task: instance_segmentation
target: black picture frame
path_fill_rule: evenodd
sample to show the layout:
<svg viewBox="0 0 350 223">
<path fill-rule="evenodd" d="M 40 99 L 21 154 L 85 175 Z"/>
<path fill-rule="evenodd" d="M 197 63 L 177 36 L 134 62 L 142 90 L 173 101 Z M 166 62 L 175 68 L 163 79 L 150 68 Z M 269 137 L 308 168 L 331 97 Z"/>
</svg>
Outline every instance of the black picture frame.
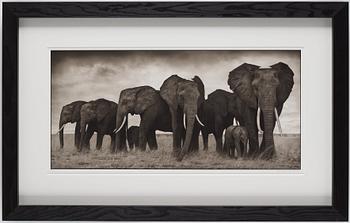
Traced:
<svg viewBox="0 0 350 223">
<path fill-rule="evenodd" d="M 349 84 L 348 69 L 349 65 L 348 26 L 348 2 L 220 2 L 77 2 L 27 2 L 23 3 L 5 2 L 3 6 L 3 76 L 2 119 L 3 123 L 2 166 L 2 202 L 3 220 L 59 220 L 82 221 L 186 221 L 302 221 L 348 221 L 348 128 L 348 102 Z M 332 19 L 333 45 L 333 76 L 333 159 L 332 206 L 326 206 L 27 206 L 19 205 L 18 192 L 18 30 L 19 18 L 27 17 L 43 18 L 48 17 L 145 17 L 205 17 L 209 18 L 222 17 L 281 17 L 300 18 L 319 17 Z"/>
</svg>

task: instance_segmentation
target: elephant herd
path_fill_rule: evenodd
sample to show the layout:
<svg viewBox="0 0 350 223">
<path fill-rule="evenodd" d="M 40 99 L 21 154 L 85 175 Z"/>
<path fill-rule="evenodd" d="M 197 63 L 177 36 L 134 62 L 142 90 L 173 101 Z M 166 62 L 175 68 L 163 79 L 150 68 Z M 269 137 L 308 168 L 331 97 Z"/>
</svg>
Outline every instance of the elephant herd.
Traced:
<svg viewBox="0 0 350 223">
<path fill-rule="evenodd" d="M 221 154 L 234 155 L 234 147 L 238 147 L 238 141 L 243 145 L 242 150 L 237 148 L 237 154 L 253 158 L 270 159 L 276 155 L 273 133 L 276 122 L 281 133 L 279 117 L 282 111 L 284 103 L 290 95 L 294 84 L 293 77 L 293 72 L 287 64 L 280 62 L 265 69 L 255 65 L 244 63 L 229 72 L 227 83 L 232 91 L 230 92 L 218 89 L 208 95 L 205 100 L 205 88 L 201 79 L 197 76 L 190 80 L 182 78 L 177 75 L 172 75 L 164 81 L 159 90 L 149 86 L 140 86 L 121 90 L 118 103 L 104 99 L 86 102 L 82 101 L 76 101 L 64 106 L 61 112 L 59 123 L 59 130 L 60 148 L 64 146 L 63 132 L 65 123 L 76 123 L 75 132 L 75 145 L 78 151 L 90 147 L 89 142 L 93 134 L 97 133 L 96 149 L 100 150 L 104 135 L 109 135 L 111 139 L 110 152 L 127 151 L 126 139 L 128 139 L 130 150 L 135 146 L 142 151 L 146 150 L 146 143 L 152 151 L 158 148 L 156 136 L 156 130 L 172 133 L 173 153 L 177 160 L 181 161 L 187 153 L 199 151 L 199 139 L 200 131 L 203 138 L 204 151 L 208 149 L 208 135 L 213 133 L 216 143 L 216 151 Z M 138 127 L 134 126 L 128 129 L 128 114 L 139 115 L 141 120 Z M 261 144 L 259 146 L 258 133 L 263 133 Z M 232 126 L 234 118 L 240 126 Z M 225 143 L 223 144 L 223 134 L 225 130 Z M 249 151 L 246 147 L 249 142 Z"/>
</svg>

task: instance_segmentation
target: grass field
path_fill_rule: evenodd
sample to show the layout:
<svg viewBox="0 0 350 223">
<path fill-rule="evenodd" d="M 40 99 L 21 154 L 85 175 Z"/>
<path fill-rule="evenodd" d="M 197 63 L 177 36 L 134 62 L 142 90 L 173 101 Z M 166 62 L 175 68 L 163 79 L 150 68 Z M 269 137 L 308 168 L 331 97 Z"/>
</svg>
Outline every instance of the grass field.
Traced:
<svg viewBox="0 0 350 223">
<path fill-rule="evenodd" d="M 178 162 L 171 156 L 172 148 L 172 135 L 164 135 L 166 134 L 157 135 L 159 150 L 151 151 L 147 148 L 147 152 L 136 151 L 134 150 L 130 152 L 124 153 L 111 154 L 109 150 L 110 137 L 105 135 L 102 150 L 98 151 L 94 149 L 96 140 L 95 134 L 91 140 L 91 148 L 90 152 L 78 153 L 74 147 L 72 134 L 65 134 L 65 145 L 63 149 L 59 149 L 59 144 L 58 135 L 52 135 L 51 168 L 55 169 L 68 168 L 135 168 L 182 168 L 227 169 L 300 169 L 300 135 L 284 136 L 275 135 L 275 142 L 277 153 L 276 158 L 268 161 L 262 160 L 254 160 L 232 159 L 218 155 L 215 151 L 215 142 L 214 137 L 210 134 L 209 141 L 209 151 L 202 151 L 202 141 L 200 137 L 200 149 L 199 153 L 186 156 L 182 162 Z"/>
</svg>

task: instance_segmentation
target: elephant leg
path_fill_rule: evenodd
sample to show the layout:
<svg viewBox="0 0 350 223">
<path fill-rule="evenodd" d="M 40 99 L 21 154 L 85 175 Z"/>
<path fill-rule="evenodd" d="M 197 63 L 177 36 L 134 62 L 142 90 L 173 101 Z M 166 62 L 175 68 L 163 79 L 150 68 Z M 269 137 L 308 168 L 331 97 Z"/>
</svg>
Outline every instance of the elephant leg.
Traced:
<svg viewBox="0 0 350 223">
<path fill-rule="evenodd" d="M 100 150 L 101 149 L 104 135 L 100 133 L 97 133 L 96 148 L 98 150 Z"/>
<path fill-rule="evenodd" d="M 76 148 L 79 148 L 80 144 L 81 133 L 80 130 L 80 122 L 77 122 L 75 128 L 74 143 Z"/>
<path fill-rule="evenodd" d="M 237 152 L 237 156 L 239 159 L 242 155 L 242 151 L 241 144 L 239 139 L 235 139 L 235 143 L 234 146 L 235 144 L 235 149 Z"/>
<path fill-rule="evenodd" d="M 248 155 L 246 156 L 253 158 L 257 157 L 259 149 L 258 132 L 256 121 L 257 110 L 256 112 L 256 110 L 245 107 L 242 111 L 240 116 L 236 116 L 236 117 L 239 122 L 241 126 L 245 126 L 247 130 L 248 133 L 249 145 Z"/>
<path fill-rule="evenodd" d="M 114 151 L 115 149 L 116 144 L 115 143 L 116 137 L 115 139 L 115 134 L 110 134 L 111 139 L 110 150 L 110 151 Z"/>
<path fill-rule="evenodd" d="M 117 152 L 116 151 L 117 146 L 116 139 L 116 134 L 112 134 L 110 135 L 111 139 L 110 152 L 113 153 Z"/>
<path fill-rule="evenodd" d="M 217 120 L 215 126 L 215 134 L 214 134 L 216 142 L 216 150 L 218 153 L 222 153 L 222 140 L 223 130 L 224 130 L 222 126 L 222 122 L 219 120 Z"/>
<path fill-rule="evenodd" d="M 239 139 L 238 138 L 236 143 L 237 145 L 237 156 L 238 158 L 242 158 L 243 157 L 243 153 L 244 147 L 243 142 Z"/>
<path fill-rule="evenodd" d="M 246 158 L 247 156 L 247 146 L 248 142 L 247 139 L 244 139 L 243 144 L 243 158 Z"/>
<path fill-rule="evenodd" d="M 139 150 L 144 151 L 146 150 L 147 138 L 145 132 L 146 130 L 147 132 L 146 127 L 142 126 L 142 124 L 140 125 L 139 140 L 139 145 L 137 147 Z"/>
<path fill-rule="evenodd" d="M 150 148 L 150 150 L 157 150 L 158 148 L 157 140 L 156 139 L 156 135 L 154 130 L 150 131 L 149 131 L 147 138 L 147 141 Z"/>
<path fill-rule="evenodd" d="M 140 124 L 139 133 L 139 145 L 137 147 L 139 150 L 144 151 L 146 150 L 147 140 L 147 136 L 149 129 L 149 123 L 144 119 L 142 119 Z"/>
<path fill-rule="evenodd" d="M 229 132 L 226 131 L 225 136 L 224 144 L 223 149 L 223 153 L 221 154 L 230 156 L 231 150 L 234 148 L 231 148 L 235 145 L 234 144 L 233 140 Z"/>
<path fill-rule="evenodd" d="M 140 143 L 139 142 L 139 132 L 138 130 L 135 134 L 133 139 L 132 140 L 133 147 L 139 147 Z"/>
<path fill-rule="evenodd" d="M 202 130 L 203 145 L 203 150 L 206 151 L 208 150 L 208 135 L 209 135 L 207 131 L 206 130 Z"/>
<path fill-rule="evenodd" d="M 134 146 L 134 144 L 133 140 L 129 140 L 128 142 L 129 146 L 129 149 L 132 150 L 133 150 Z M 137 137 L 138 137 L 138 136 L 137 135 Z"/>
<path fill-rule="evenodd" d="M 159 109 L 155 106 L 151 107 L 149 107 L 141 116 L 141 120 L 139 130 L 139 135 L 138 142 L 140 150 L 144 151 L 146 150 L 147 140 L 150 133 L 155 131 L 154 128 L 155 122 L 157 122 L 157 109 Z M 156 149 L 154 144 L 152 146 L 153 148 L 151 149 Z"/>
<path fill-rule="evenodd" d="M 253 158 L 257 157 L 259 153 L 259 149 L 258 132 L 256 121 L 256 113 L 258 113 L 254 110 L 250 109 L 245 112 L 247 113 L 246 118 L 243 123 L 240 121 L 241 124 L 246 126 L 248 132 L 249 140 L 249 147 L 248 156 Z"/>
<path fill-rule="evenodd" d="M 218 153 L 222 153 L 222 132 L 220 133 L 216 133 L 214 134 L 216 142 L 216 152 Z"/>
<path fill-rule="evenodd" d="M 253 158 L 257 156 L 259 151 L 257 150 L 259 150 L 259 146 L 258 135 L 257 131 L 251 130 L 252 129 L 248 130 L 249 136 L 250 136 L 249 139 L 249 149 L 248 156 L 253 157 Z"/>
<path fill-rule="evenodd" d="M 173 120 L 171 120 L 173 135 L 173 155 L 176 156 L 178 152 L 181 147 L 181 141 L 182 135 L 180 134 L 183 134 L 179 129 L 178 123 L 180 123 L 180 121 L 178 121 L 183 119 L 180 117 L 178 117 L 177 110 L 171 109 L 170 108 L 171 118 Z M 179 139 L 180 137 L 180 141 Z"/>
<path fill-rule="evenodd" d="M 225 133 L 225 136 L 223 148 L 223 154 L 225 154 L 225 155 L 229 153 L 229 140 L 227 135 Z"/>
<path fill-rule="evenodd" d="M 189 152 L 198 152 L 199 150 L 199 138 L 200 128 L 198 123 L 195 123 L 195 124 L 192 135 L 190 146 Z"/>
<path fill-rule="evenodd" d="M 230 158 L 234 158 L 235 156 L 236 143 L 234 139 L 235 138 L 231 138 L 230 142 L 228 155 Z"/>
<path fill-rule="evenodd" d="M 116 141 L 116 145 L 114 150 L 110 152 L 126 152 L 127 150 L 127 132 L 128 120 L 127 117 L 124 125 L 120 131 L 121 132 L 116 133 L 116 137 L 115 135 Z"/>
<path fill-rule="evenodd" d="M 79 152 L 82 151 L 82 150 L 85 145 L 84 146 L 84 141 L 86 130 L 86 126 L 87 124 L 83 122 L 82 122 L 80 126 L 80 144 L 78 150 Z"/>
<path fill-rule="evenodd" d="M 87 129 L 86 133 L 83 140 L 85 141 L 83 142 L 84 146 L 83 147 L 89 150 L 90 150 L 90 140 L 94 133 L 94 129 L 89 125 Z"/>
<path fill-rule="evenodd" d="M 119 133 L 120 139 L 121 139 L 119 144 L 119 148 L 118 150 L 123 152 L 127 152 L 127 144 L 126 140 L 127 142 L 126 137 L 127 137 L 126 134 L 126 130 L 124 130 L 125 127 L 123 127 L 123 129 L 122 128 L 120 135 Z M 126 126 L 127 126 L 127 121 L 125 125 Z"/>
</svg>

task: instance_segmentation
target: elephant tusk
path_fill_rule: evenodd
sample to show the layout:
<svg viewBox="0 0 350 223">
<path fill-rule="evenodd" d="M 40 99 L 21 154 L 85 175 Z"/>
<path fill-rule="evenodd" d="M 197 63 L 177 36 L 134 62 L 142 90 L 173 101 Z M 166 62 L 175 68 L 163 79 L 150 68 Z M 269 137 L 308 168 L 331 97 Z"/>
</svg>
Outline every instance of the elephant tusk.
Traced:
<svg viewBox="0 0 350 223">
<path fill-rule="evenodd" d="M 259 133 L 263 133 L 263 132 L 260 125 L 260 118 L 261 110 L 259 106 L 258 108 L 256 120 Z"/>
<path fill-rule="evenodd" d="M 281 124 L 279 118 L 278 113 L 276 108 L 275 107 L 274 112 L 276 119 L 280 134 L 281 137 L 283 133 L 282 132 Z"/>
<path fill-rule="evenodd" d="M 57 134 L 63 129 L 66 124 L 63 124 L 61 128 L 58 130 L 56 134 Z"/>
<path fill-rule="evenodd" d="M 236 120 L 235 116 L 233 119 L 233 125 L 235 126 L 239 126 L 239 124 L 238 120 Z"/>
<path fill-rule="evenodd" d="M 126 121 L 126 116 L 124 116 L 123 121 L 121 125 L 118 129 L 114 131 L 114 133 L 118 133 L 123 127 Z"/>
<path fill-rule="evenodd" d="M 196 113 L 196 117 L 195 115 L 196 119 L 200 125 L 204 127 L 205 126 L 200 120 L 197 114 Z"/>
<path fill-rule="evenodd" d="M 183 121 L 184 129 L 186 129 L 187 128 L 186 123 L 186 117 L 185 112 L 183 116 Z"/>
</svg>

